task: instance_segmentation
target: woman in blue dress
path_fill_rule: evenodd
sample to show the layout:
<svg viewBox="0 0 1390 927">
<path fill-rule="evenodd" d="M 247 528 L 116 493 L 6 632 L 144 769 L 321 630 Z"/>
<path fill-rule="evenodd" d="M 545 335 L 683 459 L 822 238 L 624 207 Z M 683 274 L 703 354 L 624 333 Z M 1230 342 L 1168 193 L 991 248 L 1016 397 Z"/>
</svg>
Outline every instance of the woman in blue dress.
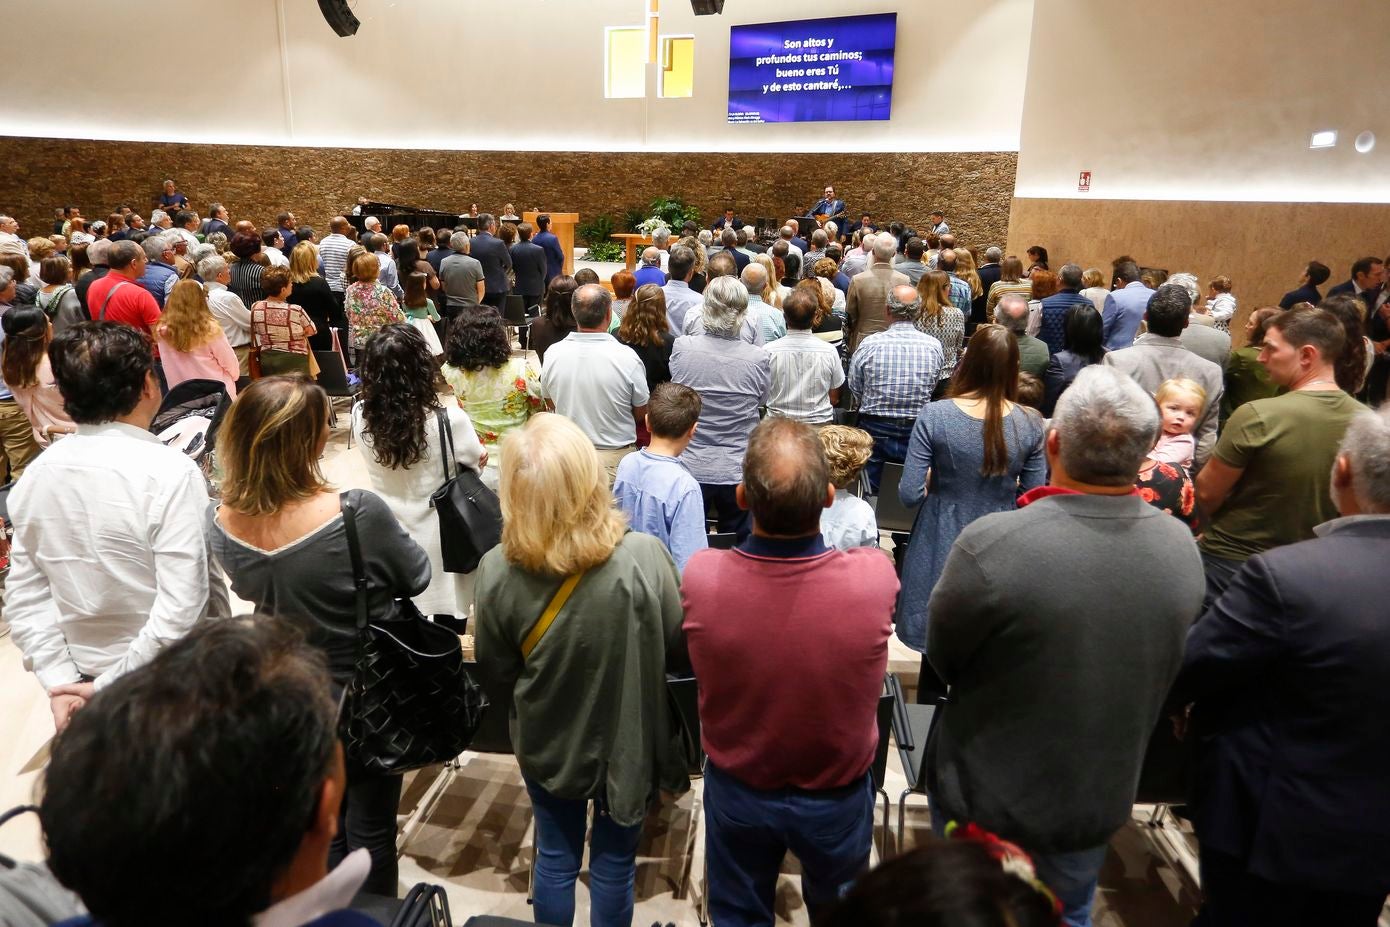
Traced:
<svg viewBox="0 0 1390 927">
<path fill-rule="evenodd" d="M 914 522 L 903 567 L 896 619 L 898 637 L 912 649 L 925 653 L 931 594 L 957 536 L 969 523 L 987 514 L 1014 509 L 1018 495 L 1044 483 L 1046 476 L 1042 420 L 1036 412 L 1017 403 L 1019 353 L 1015 337 L 999 325 L 985 325 L 974 332 L 953 377 L 949 398 L 928 403 L 918 415 L 911 435 L 899 491 L 902 503 L 909 507 L 921 506 Z M 919 680 L 918 703 L 932 703 L 946 690 L 924 656 Z"/>
</svg>

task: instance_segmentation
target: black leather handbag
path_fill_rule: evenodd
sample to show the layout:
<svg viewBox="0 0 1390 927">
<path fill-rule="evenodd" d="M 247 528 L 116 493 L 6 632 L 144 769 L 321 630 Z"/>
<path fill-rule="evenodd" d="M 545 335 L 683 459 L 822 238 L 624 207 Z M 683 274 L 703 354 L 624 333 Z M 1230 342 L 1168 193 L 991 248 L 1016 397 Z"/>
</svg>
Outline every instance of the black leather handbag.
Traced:
<svg viewBox="0 0 1390 927">
<path fill-rule="evenodd" d="M 356 590 L 355 613 L 359 647 L 355 671 L 342 696 L 338 729 L 349 761 L 369 772 L 391 775 L 454 759 L 469 746 L 487 703 L 483 690 L 466 670 L 458 634 L 426 619 L 409 599 L 397 599 L 393 618 L 370 624 L 367 613 L 367 580 L 360 549 L 353 504 L 345 496 L 341 501 Z"/>
<path fill-rule="evenodd" d="M 456 458 L 446 412 L 437 408 L 436 413 L 439 431 L 444 483 L 432 494 L 430 503 L 438 515 L 443 569 L 452 573 L 472 573 L 483 556 L 501 541 L 502 517 L 497 495 L 485 485 L 474 471 L 456 466 L 454 477 L 449 476 L 449 463 Z"/>
</svg>

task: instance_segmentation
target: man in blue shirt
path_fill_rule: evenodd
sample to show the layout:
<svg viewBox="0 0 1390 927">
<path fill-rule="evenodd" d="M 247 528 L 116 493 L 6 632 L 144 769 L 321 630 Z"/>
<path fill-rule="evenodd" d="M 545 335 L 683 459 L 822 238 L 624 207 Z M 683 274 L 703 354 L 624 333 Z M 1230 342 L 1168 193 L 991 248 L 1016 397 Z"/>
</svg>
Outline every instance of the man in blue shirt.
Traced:
<svg viewBox="0 0 1390 927">
<path fill-rule="evenodd" d="M 1125 261 L 1115 266 L 1112 282 L 1112 292 L 1107 296 L 1103 312 L 1103 342 L 1106 350 L 1118 350 L 1130 347 L 1133 343 L 1154 291 L 1145 286 L 1140 279 L 1140 269 L 1134 261 Z"/>
<path fill-rule="evenodd" d="M 613 490 L 619 506 L 628 516 L 632 529 L 655 536 L 666 546 L 682 572 L 691 554 L 708 547 L 703 496 L 699 484 L 678 459 L 693 437 L 701 408 L 701 399 L 696 391 L 684 385 L 668 382 L 657 385 L 651 393 L 646 420 L 652 439 L 648 446 L 624 458 L 618 467 Z"/>
<path fill-rule="evenodd" d="M 661 250 L 654 246 L 644 249 L 641 256 L 641 265 L 635 274 L 635 287 L 651 284 L 658 286 L 664 286 L 667 281 L 667 275 L 660 270 Z"/>
<path fill-rule="evenodd" d="M 177 271 L 173 265 L 175 256 L 174 236 L 170 234 L 156 234 L 145 239 L 141 244 L 147 259 L 147 265 L 143 274 L 136 282 L 152 295 L 162 310 L 174 285 L 179 279 Z"/>
<path fill-rule="evenodd" d="M 841 222 L 844 216 L 845 204 L 843 200 L 838 199 L 834 187 L 827 184 L 824 190 L 824 196 L 810 210 L 807 216 L 812 217 L 823 215 L 829 221 Z"/>
<path fill-rule="evenodd" d="M 1093 306 L 1088 298 L 1079 295 L 1082 284 L 1083 269 L 1072 262 L 1062 267 L 1059 273 L 1061 288 L 1059 292 L 1041 300 L 1041 320 L 1037 337 L 1048 345 L 1050 354 L 1056 354 L 1063 350 L 1067 315 L 1071 308 L 1078 305 Z"/>
<path fill-rule="evenodd" d="M 565 257 L 557 236 L 550 231 L 551 217 L 547 214 L 542 214 L 537 217 L 536 224 L 539 230 L 533 239 L 535 244 L 539 245 L 546 253 L 547 263 L 546 280 L 547 286 L 551 279 L 563 273 Z"/>
</svg>

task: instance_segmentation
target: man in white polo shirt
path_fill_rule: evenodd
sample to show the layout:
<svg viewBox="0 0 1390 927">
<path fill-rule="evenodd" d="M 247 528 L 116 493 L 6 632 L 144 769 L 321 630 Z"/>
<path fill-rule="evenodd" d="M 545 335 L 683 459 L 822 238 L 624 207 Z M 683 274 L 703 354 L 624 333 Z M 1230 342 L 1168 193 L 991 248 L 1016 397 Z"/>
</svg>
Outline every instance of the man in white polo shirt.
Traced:
<svg viewBox="0 0 1390 927">
<path fill-rule="evenodd" d="M 644 366 L 635 352 L 607 333 L 611 319 L 612 297 L 601 285 L 591 284 L 579 288 L 572 297 L 572 310 L 579 329 L 548 349 L 541 376 L 542 391 L 554 410 L 575 422 L 595 444 L 612 485 L 620 460 L 635 449 L 637 423 L 645 418 L 649 395 Z"/>
</svg>

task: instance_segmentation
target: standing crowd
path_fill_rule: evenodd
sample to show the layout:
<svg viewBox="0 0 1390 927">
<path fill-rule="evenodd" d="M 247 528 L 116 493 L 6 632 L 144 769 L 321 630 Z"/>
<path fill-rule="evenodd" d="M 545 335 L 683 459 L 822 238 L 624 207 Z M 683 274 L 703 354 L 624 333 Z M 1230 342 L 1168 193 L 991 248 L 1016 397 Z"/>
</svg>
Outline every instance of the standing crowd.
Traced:
<svg viewBox="0 0 1390 927">
<path fill-rule="evenodd" d="M 1088 924 L 1108 841 L 1130 818 L 1150 739 L 1170 724 L 1198 754 L 1188 813 L 1201 845 L 1203 925 L 1374 925 L 1390 887 L 1390 823 L 1380 787 L 1390 754 L 1379 726 L 1390 637 L 1374 588 L 1390 540 L 1390 353 L 1390 294 L 1383 260 L 1366 258 L 1324 295 L 1329 268 L 1314 260 L 1281 305 L 1238 315 L 1234 284 L 1115 259 L 1109 273 L 957 243 L 941 212 L 921 236 L 901 224 L 787 225 L 767 244 L 727 213 L 710 229 L 663 230 L 635 273 L 569 275 L 544 215 L 533 226 L 479 214 L 477 230 L 357 230 L 339 215 L 322 238 L 286 211 L 265 232 L 214 203 L 203 221 L 170 181 L 149 224 L 124 210 L 89 226 L 69 207 L 51 236 L 26 240 L 0 215 L 0 437 L 14 539 L 3 613 L 59 729 L 40 809 L 54 873 L 106 927 L 203 918 L 212 923 L 367 924 L 346 909 L 356 891 L 395 896 L 401 779 L 356 764 L 337 743 L 334 703 L 360 670 L 358 620 L 388 624 L 402 598 L 436 618 L 467 623 L 492 711 L 504 711 L 536 822 L 536 921 L 570 925 L 587 834 L 591 923 L 632 923 L 637 845 L 650 809 L 688 788 L 691 766 L 667 700 L 668 675 L 697 679 L 710 919 L 717 925 L 771 925 L 783 856 L 796 854 L 813 923 Z M 922 656 L 916 698 L 937 710 L 922 772 L 937 839 L 869 874 L 881 700 L 891 635 Z M 501 539 L 468 574 L 445 571 L 435 490 L 465 472 L 501 506 Z M 224 397 L 204 466 L 150 431 L 172 388 L 207 382 Z M 371 489 L 334 488 L 320 469 L 335 415 L 323 385 L 335 371 L 355 397 L 348 423 Z M 889 501 L 913 514 L 884 547 L 876 516 Z M 228 588 L 257 612 L 231 619 Z M 529 313 L 502 318 L 513 294 Z"/>
</svg>

